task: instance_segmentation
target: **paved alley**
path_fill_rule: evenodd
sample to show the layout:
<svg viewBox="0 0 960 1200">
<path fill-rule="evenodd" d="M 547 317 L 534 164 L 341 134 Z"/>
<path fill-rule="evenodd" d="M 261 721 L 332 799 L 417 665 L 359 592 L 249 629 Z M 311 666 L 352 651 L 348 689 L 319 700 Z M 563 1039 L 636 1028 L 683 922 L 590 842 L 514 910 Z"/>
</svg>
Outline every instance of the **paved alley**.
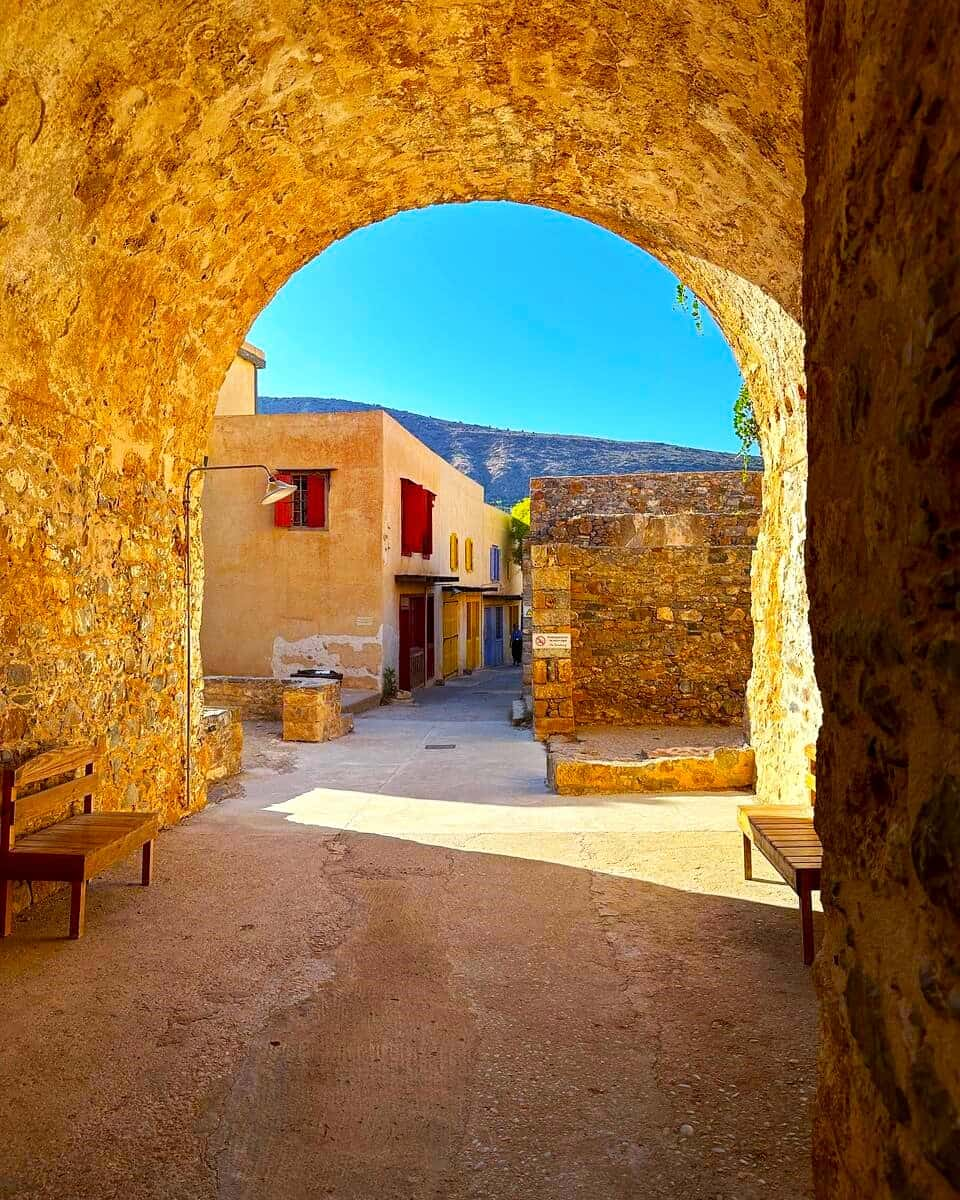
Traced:
<svg viewBox="0 0 960 1200">
<path fill-rule="evenodd" d="M 1 1200 L 311 1200 L 645 1198 L 796 1200 L 810 1195 L 809 1120 L 814 1078 L 815 1006 L 811 974 L 801 966 L 795 898 L 760 861 L 754 864 L 769 882 L 744 883 L 734 813 L 743 796 L 557 797 L 544 789 L 544 749 L 507 720 L 519 673 L 509 668 L 479 673 L 359 718 L 353 735 L 325 745 L 285 744 L 271 725 L 248 726 L 244 774 L 220 789 L 217 803 L 160 836 L 153 887 L 141 890 L 132 861 L 90 885 L 85 939 L 65 941 L 67 900 L 57 897 L 26 914 L 0 949 Z"/>
</svg>

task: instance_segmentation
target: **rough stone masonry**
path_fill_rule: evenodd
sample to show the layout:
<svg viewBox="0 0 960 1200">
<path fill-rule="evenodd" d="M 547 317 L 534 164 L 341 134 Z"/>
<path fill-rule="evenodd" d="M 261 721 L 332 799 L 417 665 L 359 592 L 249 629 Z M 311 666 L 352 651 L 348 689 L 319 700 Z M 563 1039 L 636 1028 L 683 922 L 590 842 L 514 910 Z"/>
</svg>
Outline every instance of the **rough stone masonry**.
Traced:
<svg viewBox="0 0 960 1200">
<path fill-rule="evenodd" d="M 803 748 L 818 726 L 803 560 L 807 507 L 807 396 L 801 316 L 809 336 L 811 461 L 809 562 L 819 676 L 826 695 L 817 817 L 825 847 L 827 933 L 820 981 L 824 1004 L 817 1184 L 821 1198 L 955 1196 L 960 1078 L 956 788 L 960 770 L 956 637 L 958 228 L 956 208 L 960 106 L 960 13 L 955 0 L 750 0 L 624 5 L 592 0 L 440 5 L 265 0 L 260 4 L 77 0 L 66 6 L 23 0 L 0 23 L 0 251 L 5 271 L 0 315 L 0 513 L 3 751 L 16 758 L 96 729 L 112 741 L 104 799 L 159 808 L 172 821 L 203 801 L 183 794 L 183 474 L 205 454 L 217 387 L 254 317 L 290 274 L 339 237 L 398 212 L 437 202 L 503 199 L 546 205 L 594 221 L 658 256 L 707 302 L 730 341 L 754 397 L 766 471 L 753 591 L 755 663 L 749 691 L 761 794 L 802 795 Z"/>
<path fill-rule="evenodd" d="M 534 648 L 533 685 L 535 731 L 541 737 L 592 724 L 677 725 L 743 724 L 753 638 L 750 571 L 760 512 L 760 476 L 735 473 L 651 473 L 617 476 L 537 478 L 531 484 L 532 629 L 535 641 L 538 632 L 570 634 L 570 656 L 544 656 Z"/>
</svg>

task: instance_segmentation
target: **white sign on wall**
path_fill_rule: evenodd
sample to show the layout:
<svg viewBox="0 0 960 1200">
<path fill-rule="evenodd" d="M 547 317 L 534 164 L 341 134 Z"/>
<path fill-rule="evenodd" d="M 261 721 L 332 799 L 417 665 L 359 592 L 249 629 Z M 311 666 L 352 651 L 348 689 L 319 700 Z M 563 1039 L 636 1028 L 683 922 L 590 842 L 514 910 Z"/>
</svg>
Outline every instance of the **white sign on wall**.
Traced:
<svg viewBox="0 0 960 1200">
<path fill-rule="evenodd" d="M 533 608 L 532 604 L 530 605 L 525 605 L 523 611 L 523 615 L 526 620 L 532 617 Z"/>
<path fill-rule="evenodd" d="M 534 651 L 542 651 L 571 650 L 571 634 L 534 633 L 532 643 Z"/>
</svg>

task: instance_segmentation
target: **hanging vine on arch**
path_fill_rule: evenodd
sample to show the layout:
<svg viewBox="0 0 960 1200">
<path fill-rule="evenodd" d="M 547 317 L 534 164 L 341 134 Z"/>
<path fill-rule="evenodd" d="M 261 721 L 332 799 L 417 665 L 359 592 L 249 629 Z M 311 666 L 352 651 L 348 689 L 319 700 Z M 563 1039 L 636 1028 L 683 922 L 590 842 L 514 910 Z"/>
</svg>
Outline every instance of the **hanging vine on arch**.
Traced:
<svg viewBox="0 0 960 1200">
<path fill-rule="evenodd" d="M 759 444 L 759 429 L 753 407 L 752 397 L 747 382 L 743 381 L 733 406 L 733 429 L 740 443 L 739 455 L 742 459 L 744 478 L 749 468 L 749 461 L 752 449 Z M 692 319 L 698 335 L 702 336 L 704 332 L 702 304 L 697 296 L 681 282 L 677 281 L 674 306 L 677 310 L 688 314 Z"/>
</svg>

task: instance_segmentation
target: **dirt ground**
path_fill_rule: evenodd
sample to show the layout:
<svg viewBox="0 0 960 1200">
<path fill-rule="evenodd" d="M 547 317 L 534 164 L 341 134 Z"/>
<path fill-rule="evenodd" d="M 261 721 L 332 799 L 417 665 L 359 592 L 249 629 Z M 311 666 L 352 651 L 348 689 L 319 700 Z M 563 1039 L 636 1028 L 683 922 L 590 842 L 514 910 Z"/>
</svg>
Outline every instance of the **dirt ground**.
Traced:
<svg viewBox="0 0 960 1200">
<path fill-rule="evenodd" d="M 90 885 L 86 938 L 66 941 L 66 902 L 58 897 L 32 909 L 0 947 L 1 1200 L 304 1200 L 308 1198 L 691 1198 L 794 1200 L 811 1195 L 808 1140 L 814 1077 L 815 1005 L 810 973 L 801 964 L 793 893 L 775 881 L 744 883 L 733 813 L 742 796 L 557 797 L 545 790 L 543 749 L 507 720 L 515 673 L 484 672 L 427 694 L 421 704 L 384 708 L 357 720 L 356 733 L 325 746 L 283 744 L 272 726 L 248 727 L 247 769 L 204 813 L 161 835 L 153 887 L 139 889 L 133 862 Z"/>
</svg>

